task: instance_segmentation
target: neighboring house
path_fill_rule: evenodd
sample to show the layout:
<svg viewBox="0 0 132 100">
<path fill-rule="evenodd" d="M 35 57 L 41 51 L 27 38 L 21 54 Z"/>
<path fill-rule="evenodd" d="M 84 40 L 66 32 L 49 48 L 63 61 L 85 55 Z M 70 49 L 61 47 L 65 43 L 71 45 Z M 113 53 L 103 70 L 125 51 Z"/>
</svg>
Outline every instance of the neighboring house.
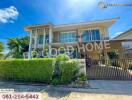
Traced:
<svg viewBox="0 0 132 100">
<path fill-rule="evenodd" d="M 130 58 L 132 58 L 132 29 L 130 29 L 126 31 L 119 35 L 114 38 L 114 40 L 122 41 L 122 46 L 124 50 L 124 53 L 125 57 Z"/>
<path fill-rule="evenodd" d="M 30 33 L 30 37 L 29 52 L 28 58 L 31 58 L 31 51 L 36 50 L 38 51 L 40 56 L 46 56 L 47 53 L 49 57 L 52 57 L 55 52 L 56 51 L 51 48 L 57 48 L 69 46 L 73 46 L 74 48 L 74 52 L 69 56 L 72 58 L 81 58 L 85 55 L 87 54 L 88 55 L 92 58 L 94 59 L 98 59 L 99 57 L 100 52 L 99 51 L 85 52 L 82 51 L 78 52 L 79 51 L 77 47 L 79 45 L 86 43 L 103 40 L 108 40 L 109 38 L 108 28 L 115 23 L 118 19 L 119 18 L 115 18 L 111 19 L 99 20 L 97 21 L 85 22 L 69 24 L 59 25 L 48 24 L 34 25 L 25 27 L 25 30 L 29 32 Z M 62 49 L 61 49 L 59 52 L 63 53 L 65 51 Z M 70 52 L 70 50 L 67 51 Z M 58 51 L 56 52 L 58 53 Z M 41 52 L 42 51 L 44 52 Z"/>
</svg>

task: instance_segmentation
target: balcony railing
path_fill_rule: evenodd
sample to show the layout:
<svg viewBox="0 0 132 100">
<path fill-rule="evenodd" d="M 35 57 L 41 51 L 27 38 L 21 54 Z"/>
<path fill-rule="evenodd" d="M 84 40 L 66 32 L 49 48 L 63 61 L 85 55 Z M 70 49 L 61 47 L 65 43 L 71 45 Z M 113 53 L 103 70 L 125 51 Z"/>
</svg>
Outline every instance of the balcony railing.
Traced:
<svg viewBox="0 0 132 100">
<path fill-rule="evenodd" d="M 100 40 L 109 40 L 109 37 L 101 37 Z M 79 38 L 81 38 L 82 42 L 85 42 L 83 41 L 81 36 L 77 36 L 77 41 L 74 43 L 79 42 Z M 53 43 L 62 43 L 58 40 L 54 40 L 53 38 Z M 97 41 L 95 40 L 91 40 L 87 42 L 93 41 Z M 69 41 L 69 43 L 70 43 L 70 42 Z M 71 41 L 71 43 L 72 43 L 72 42 Z"/>
</svg>

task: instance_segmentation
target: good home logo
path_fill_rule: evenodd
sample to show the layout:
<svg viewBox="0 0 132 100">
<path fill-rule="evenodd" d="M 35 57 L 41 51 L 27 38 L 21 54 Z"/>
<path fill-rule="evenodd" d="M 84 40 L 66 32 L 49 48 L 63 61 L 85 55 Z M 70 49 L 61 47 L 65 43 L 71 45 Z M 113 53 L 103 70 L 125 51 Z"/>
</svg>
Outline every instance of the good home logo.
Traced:
<svg viewBox="0 0 132 100">
<path fill-rule="evenodd" d="M 57 49 L 55 48 L 51 48 L 51 55 L 54 56 L 55 56 L 62 53 L 63 50 L 63 54 L 64 53 L 68 55 L 71 55 L 77 50 L 78 53 L 85 52 L 83 53 L 87 52 L 98 51 L 102 51 L 103 49 L 107 50 L 105 49 L 110 49 L 110 45 L 109 41 L 102 41 L 98 42 L 92 42 L 81 44 L 79 45 L 78 43 L 77 47 L 69 46 L 61 47 Z"/>
<path fill-rule="evenodd" d="M 120 4 L 118 3 L 114 3 L 112 4 L 100 1 L 98 4 L 99 7 L 102 8 L 107 8 L 109 6 L 132 6 L 132 4 L 124 3 Z"/>
<path fill-rule="evenodd" d="M 70 46 L 72 45 L 66 46 L 60 46 L 59 48 L 55 48 L 51 47 L 49 51 L 48 49 L 48 53 L 49 53 L 50 50 L 50 54 L 47 55 L 49 55 L 53 57 L 57 56 L 59 54 L 64 54 L 64 53 L 70 56 L 71 54 L 72 56 L 75 52 L 76 50 L 77 53 L 81 53 L 81 52 L 85 53 L 85 52 L 100 51 L 110 49 L 110 45 L 109 41 L 108 41 L 104 40 L 106 41 L 91 42 L 85 43 L 81 43 L 76 46 Z M 33 50 L 32 55 L 33 56 L 35 54 L 37 58 L 38 56 L 39 58 L 40 53 L 42 57 L 44 57 L 44 53 L 47 51 L 43 51 L 39 52 L 35 51 L 35 52 Z"/>
</svg>

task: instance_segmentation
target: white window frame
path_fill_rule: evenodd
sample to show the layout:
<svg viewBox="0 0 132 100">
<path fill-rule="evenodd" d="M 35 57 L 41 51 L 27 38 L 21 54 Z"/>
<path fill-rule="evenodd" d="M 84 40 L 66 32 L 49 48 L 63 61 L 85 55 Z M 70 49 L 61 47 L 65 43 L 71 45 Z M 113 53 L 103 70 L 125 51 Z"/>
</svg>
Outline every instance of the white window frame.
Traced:
<svg viewBox="0 0 132 100">
<path fill-rule="evenodd" d="M 99 31 L 100 41 L 101 39 L 101 31 L 100 30 L 102 30 L 98 27 L 94 28 L 90 28 L 82 29 L 79 30 L 83 33 L 83 31 L 87 30 L 88 31 L 95 30 L 99 30 Z M 90 35 L 90 41 L 96 41 L 98 40 L 93 40 L 92 37 L 92 35 Z"/>
<path fill-rule="evenodd" d="M 60 36 L 61 34 L 70 34 L 71 33 L 71 34 L 74 34 L 77 35 L 77 32 L 76 31 L 62 31 L 62 32 L 60 32 Z M 72 42 L 73 39 L 78 39 L 75 37 L 75 38 L 70 37 L 70 38 L 67 38 L 68 40 L 71 40 L 65 43 L 74 43 Z M 63 39 L 62 40 L 66 40 L 65 38 Z M 60 40 L 61 40 L 61 37 L 60 37 Z M 75 42 L 77 42 L 75 41 Z M 60 41 L 61 42 L 61 41 Z"/>
</svg>

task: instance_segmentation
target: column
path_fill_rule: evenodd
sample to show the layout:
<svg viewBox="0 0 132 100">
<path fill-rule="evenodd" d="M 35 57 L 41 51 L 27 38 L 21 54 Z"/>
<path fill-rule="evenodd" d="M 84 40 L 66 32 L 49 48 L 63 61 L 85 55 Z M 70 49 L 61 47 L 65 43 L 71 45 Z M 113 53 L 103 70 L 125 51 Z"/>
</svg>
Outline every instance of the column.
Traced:
<svg viewBox="0 0 132 100">
<path fill-rule="evenodd" d="M 44 57 L 45 45 L 45 34 L 46 36 L 45 27 L 43 30 L 43 49 L 42 56 Z"/>
<path fill-rule="evenodd" d="M 109 40 L 108 32 L 109 34 L 108 29 L 108 28 L 105 28 L 105 39 L 108 40 Z"/>
<path fill-rule="evenodd" d="M 100 39 L 103 40 L 104 40 L 105 34 L 104 28 L 102 26 L 100 29 Z"/>
<path fill-rule="evenodd" d="M 28 55 L 28 59 L 31 59 L 32 57 L 32 29 L 30 32 L 30 39 L 29 48 Z"/>
<path fill-rule="evenodd" d="M 93 40 L 92 36 L 93 32 L 92 34 L 92 28 L 89 28 L 89 33 L 87 33 L 91 36 L 90 37 L 89 41 L 92 41 Z"/>
<path fill-rule="evenodd" d="M 82 42 L 82 31 L 78 29 L 77 30 L 77 40 L 78 42 Z"/>
<path fill-rule="evenodd" d="M 49 30 L 49 43 L 52 43 L 52 27 L 50 25 Z"/>
<path fill-rule="evenodd" d="M 52 37 L 52 27 L 50 25 L 49 30 L 49 57 L 51 57 L 51 49 Z"/>
<path fill-rule="evenodd" d="M 37 37 L 38 39 L 37 29 L 35 29 L 35 41 L 34 46 L 34 50 L 36 50 L 37 46 Z"/>
</svg>

